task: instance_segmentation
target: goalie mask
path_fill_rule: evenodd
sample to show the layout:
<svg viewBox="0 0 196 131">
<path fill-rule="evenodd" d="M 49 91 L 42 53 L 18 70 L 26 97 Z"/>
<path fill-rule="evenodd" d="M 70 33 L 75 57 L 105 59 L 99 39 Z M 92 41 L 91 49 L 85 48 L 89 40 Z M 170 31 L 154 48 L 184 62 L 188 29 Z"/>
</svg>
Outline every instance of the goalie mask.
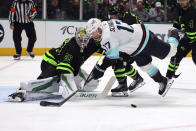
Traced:
<svg viewBox="0 0 196 131">
<path fill-rule="evenodd" d="M 78 28 L 75 34 L 75 36 L 77 43 L 80 47 L 80 52 L 83 52 L 85 47 L 86 47 L 88 43 L 90 38 L 88 34 L 86 33 L 86 29 L 83 27 L 79 27 L 81 28 Z"/>
</svg>

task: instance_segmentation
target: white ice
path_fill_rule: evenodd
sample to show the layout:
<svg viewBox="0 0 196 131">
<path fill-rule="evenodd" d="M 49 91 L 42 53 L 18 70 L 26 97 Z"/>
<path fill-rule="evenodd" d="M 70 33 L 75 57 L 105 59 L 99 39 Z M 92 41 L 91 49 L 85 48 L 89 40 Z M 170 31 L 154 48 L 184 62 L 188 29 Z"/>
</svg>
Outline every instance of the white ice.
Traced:
<svg viewBox="0 0 196 131">
<path fill-rule="evenodd" d="M 36 57 L 32 60 L 27 57 L 23 57 L 21 61 L 15 61 L 10 57 L 0 57 L 0 131 L 195 131 L 196 129 L 196 69 L 191 58 L 186 58 L 182 60 L 178 72 L 182 72 L 181 76 L 177 79 L 175 81 L 172 87 L 164 98 L 158 95 L 158 84 L 153 81 L 146 73 L 144 73 L 134 64 L 135 67 L 144 78 L 146 83 L 147 84 L 134 92 L 128 97 L 112 98 L 110 96 L 104 99 L 86 100 L 88 99 L 71 99 L 61 107 L 41 107 L 38 102 L 12 103 L 2 101 L 13 89 L 19 86 L 20 81 L 34 80 L 40 73 L 40 67 L 41 57 Z M 168 59 L 162 61 L 158 59 L 153 58 L 153 63 L 157 65 L 163 75 L 165 75 L 169 61 Z M 88 72 L 90 72 L 98 58 L 96 57 L 92 57 L 81 67 Z M 114 75 L 110 67 L 106 72 L 98 88 L 104 87 L 110 75 Z M 137 105 L 137 108 L 131 107 L 131 103 Z M 129 84 L 133 80 L 128 79 Z M 113 87 L 117 86 L 117 82 L 116 82 Z"/>
</svg>

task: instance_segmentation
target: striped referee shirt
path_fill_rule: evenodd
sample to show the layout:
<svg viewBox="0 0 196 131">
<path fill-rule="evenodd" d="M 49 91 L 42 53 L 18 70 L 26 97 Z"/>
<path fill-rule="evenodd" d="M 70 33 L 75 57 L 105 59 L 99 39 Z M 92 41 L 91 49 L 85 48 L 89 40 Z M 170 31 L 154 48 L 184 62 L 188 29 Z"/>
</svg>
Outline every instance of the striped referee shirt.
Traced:
<svg viewBox="0 0 196 131">
<path fill-rule="evenodd" d="M 26 2 L 22 2 L 21 0 L 14 0 L 11 6 L 9 14 L 9 20 L 10 24 L 13 24 L 14 22 L 23 23 L 28 23 L 32 22 L 32 21 L 35 17 L 37 13 L 35 6 L 35 2 L 34 4 L 33 0 L 26 0 Z M 27 15 L 30 18 L 27 20 L 25 20 L 25 16 Z"/>
</svg>

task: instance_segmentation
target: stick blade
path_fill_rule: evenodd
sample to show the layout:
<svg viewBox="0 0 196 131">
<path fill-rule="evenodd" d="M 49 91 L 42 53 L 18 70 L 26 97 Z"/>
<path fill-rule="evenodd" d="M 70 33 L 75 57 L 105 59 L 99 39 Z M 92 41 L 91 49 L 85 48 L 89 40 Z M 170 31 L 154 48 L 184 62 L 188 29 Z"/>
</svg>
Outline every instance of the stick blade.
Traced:
<svg viewBox="0 0 196 131">
<path fill-rule="evenodd" d="M 112 76 L 109 80 L 104 89 L 102 93 L 102 94 L 105 98 L 108 94 L 110 90 L 114 84 L 116 80 L 116 77 L 114 76 Z"/>
<path fill-rule="evenodd" d="M 53 106 L 60 107 L 59 103 L 50 102 L 46 101 L 41 101 L 40 104 L 40 106 L 46 107 L 49 106 Z"/>
</svg>

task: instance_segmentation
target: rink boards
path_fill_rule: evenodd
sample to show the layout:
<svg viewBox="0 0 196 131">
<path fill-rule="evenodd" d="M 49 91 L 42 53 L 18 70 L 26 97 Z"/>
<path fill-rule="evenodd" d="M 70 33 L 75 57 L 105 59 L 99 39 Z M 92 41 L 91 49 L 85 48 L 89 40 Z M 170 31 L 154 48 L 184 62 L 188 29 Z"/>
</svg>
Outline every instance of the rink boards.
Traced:
<svg viewBox="0 0 196 131">
<path fill-rule="evenodd" d="M 82 21 L 34 21 L 37 36 L 37 40 L 34 47 L 34 50 L 33 50 L 36 55 L 41 55 L 45 52 L 51 48 L 56 47 L 57 47 L 62 44 L 65 39 L 68 38 L 73 37 L 77 28 L 81 26 L 85 27 L 86 22 Z M 0 56 L 9 56 L 14 54 L 15 53 L 14 44 L 12 37 L 12 31 L 9 27 L 10 25 L 8 20 L 0 20 Z M 168 29 L 173 25 L 171 24 L 148 24 L 150 30 L 154 32 L 158 37 L 159 38 L 165 41 L 167 41 L 168 35 Z M 28 40 L 24 31 L 23 30 L 22 37 L 22 47 L 24 48 L 22 54 L 26 56 L 25 51 L 27 46 Z"/>
</svg>

